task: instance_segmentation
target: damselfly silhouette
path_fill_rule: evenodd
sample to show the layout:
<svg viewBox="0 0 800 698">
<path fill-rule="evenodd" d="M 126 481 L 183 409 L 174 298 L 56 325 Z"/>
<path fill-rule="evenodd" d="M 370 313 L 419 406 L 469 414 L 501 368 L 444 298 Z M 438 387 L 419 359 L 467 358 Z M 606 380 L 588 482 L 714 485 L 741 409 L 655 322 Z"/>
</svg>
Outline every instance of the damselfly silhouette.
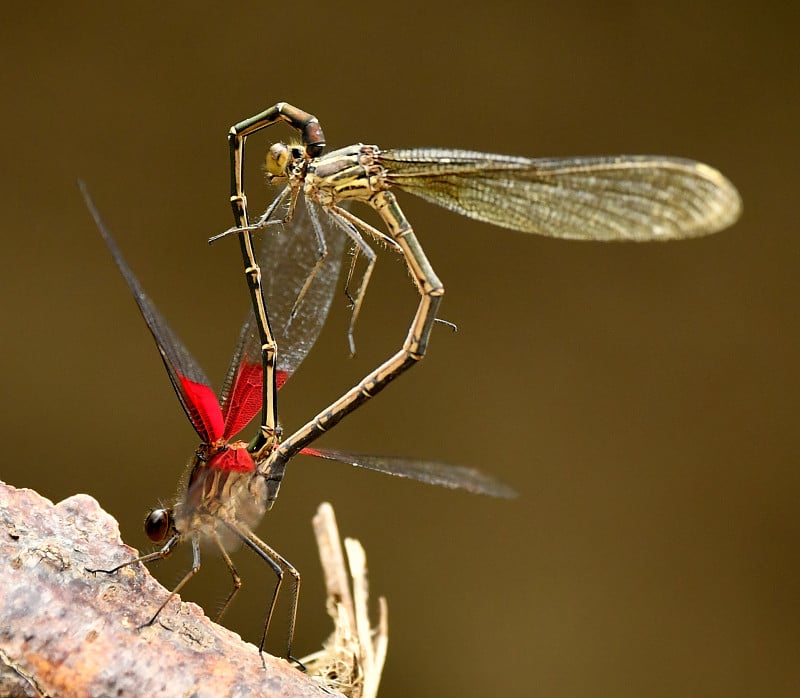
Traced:
<svg viewBox="0 0 800 698">
<path fill-rule="evenodd" d="M 316 117 L 283 102 L 233 126 L 229 134 L 231 165 L 231 201 L 236 226 L 210 240 L 232 233 L 239 233 L 260 334 L 269 341 L 269 322 L 257 283 L 258 271 L 252 253 L 252 231 L 283 221 L 292 235 L 313 235 L 318 255 L 299 294 L 299 299 L 331 253 L 320 223 L 326 220 L 352 241 L 355 254 L 364 254 L 368 263 L 355 297 L 348 336 L 353 351 L 353 332 L 376 257 L 362 235 L 387 243 L 402 254 L 422 298 L 401 349 L 300 430 L 282 442 L 271 457 L 286 460 L 387 385 L 424 356 L 444 289 L 390 188 L 398 188 L 466 216 L 506 228 L 560 238 L 609 241 L 643 241 L 679 239 L 711 234 L 732 224 L 739 216 L 742 201 L 733 185 L 718 171 L 700 162 L 665 156 L 629 155 L 559 159 L 535 159 L 435 148 L 383 150 L 373 145 L 356 144 L 325 154 L 326 139 Z M 244 183 L 244 150 L 247 137 L 278 122 L 285 122 L 300 133 L 302 144 L 273 143 L 265 160 L 268 183 L 283 187 L 262 217 L 252 225 L 249 221 Z M 342 207 L 353 200 L 373 208 L 387 228 L 386 234 Z M 273 425 L 263 418 L 261 442 L 274 446 Z M 308 206 L 310 225 L 294 221 L 301 200 Z M 265 383 L 265 395 L 275 392 Z"/>
<path fill-rule="evenodd" d="M 82 182 L 81 191 L 98 227 L 130 289 L 156 343 L 174 389 L 187 416 L 201 442 L 190 461 L 185 474 L 185 491 L 172 507 L 153 509 L 145 520 L 145 532 L 150 540 L 163 546 L 158 550 L 108 569 L 91 571 L 111 573 L 136 563 L 166 558 L 182 540 L 192 543 L 193 566 L 146 624 L 152 624 L 167 604 L 200 569 L 200 543 L 209 543 L 220 551 L 234 581 L 233 587 L 217 618 L 223 614 L 240 587 L 240 580 L 228 552 L 242 543 L 251 549 L 274 571 L 278 579 L 268 609 L 260 647 L 262 651 L 284 575 L 291 577 L 291 610 L 286 651 L 290 658 L 300 580 L 299 574 L 292 565 L 252 532 L 275 500 L 288 458 L 271 457 L 265 460 L 251 453 L 256 447 L 233 439 L 261 409 L 265 375 L 262 363 L 262 343 L 252 311 L 243 325 L 219 400 L 205 374 L 147 296 L 100 217 Z M 307 265 L 303 263 L 303 247 L 308 248 L 308 238 L 267 235 L 260 256 L 262 265 L 269 273 L 266 291 L 281 347 L 275 373 L 276 388 L 280 388 L 302 362 L 316 340 L 327 315 L 336 284 L 344 240 L 331 240 L 331 255 L 319 268 L 312 284 L 306 285 Z M 361 455 L 332 450 L 303 448 L 302 453 L 425 482 L 500 497 L 514 496 L 511 489 L 474 469 L 411 459 Z M 302 287 L 306 290 L 294 322 L 288 321 Z"/>
</svg>

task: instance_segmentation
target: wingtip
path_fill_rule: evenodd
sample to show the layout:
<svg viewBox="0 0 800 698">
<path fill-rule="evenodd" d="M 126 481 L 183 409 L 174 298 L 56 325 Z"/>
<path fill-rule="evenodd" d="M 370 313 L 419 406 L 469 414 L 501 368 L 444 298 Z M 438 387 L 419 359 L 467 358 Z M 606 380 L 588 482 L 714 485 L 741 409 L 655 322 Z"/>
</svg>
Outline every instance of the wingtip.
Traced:
<svg viewBox="0 0 800 698">
<path fill-rule="evenodd" d="M 697 161 L 695 165 L 695 170 L 698 176 L 712 184 L 716 194 L 713 200 L 709 217 L 709 232 L 719 232 L 735 224 L 742 215 L 743 207 L 742 197 L 733 183 L 722 172 L 711 166 Z"/>
</svg>

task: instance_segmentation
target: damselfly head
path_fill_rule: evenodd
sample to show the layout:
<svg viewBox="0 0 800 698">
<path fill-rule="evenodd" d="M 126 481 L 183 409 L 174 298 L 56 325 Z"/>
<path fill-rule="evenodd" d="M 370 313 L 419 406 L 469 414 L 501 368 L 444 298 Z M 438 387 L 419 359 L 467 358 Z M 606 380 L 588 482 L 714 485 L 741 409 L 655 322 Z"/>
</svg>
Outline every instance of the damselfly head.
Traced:
<svg viewBox="0 0 800 698">
<path fill-rule="evenodd" d="M 295 176 L 301 176 L 309 157 L 306 148 L 302 144 L 286 143 L 279 142 L 272 145 L 268 150 L 265 161 L 265 168 L 269 184 L 277 184 Z"/>
<path fill-rule="evenodd" d="M 161 508 L 152 510 L 147 516 L 144 522 L 144 529 L 147 536 L 153 543 L 162 543 L 175 532 L 173 509 L 165 509 Z"/>
<path fill-rule="evenodd" d="M 274 177 L 284 176 L 290 159 L 290 148 L 284 143 L 275 143 L 269 149 L 266 156 L 265 168 L 268 174 Z"/>
</svg>

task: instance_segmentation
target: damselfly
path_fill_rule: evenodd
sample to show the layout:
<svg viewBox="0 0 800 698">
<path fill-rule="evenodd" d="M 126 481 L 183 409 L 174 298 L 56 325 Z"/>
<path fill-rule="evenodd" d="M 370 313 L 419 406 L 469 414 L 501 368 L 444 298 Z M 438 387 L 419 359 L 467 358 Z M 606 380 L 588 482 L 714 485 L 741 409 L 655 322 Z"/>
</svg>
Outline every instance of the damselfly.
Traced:
<svg viewBox="0 0 800 698">
<path fill-rule="evenodd" d="M 219 400 L 207 377 L 144 291 L 100 217 L 82 182 L 82 193 L 98 227 L 130 289 L 156 343 L 174 389 L 187 416 L 201 442 L 190 461 L 184 477 L 185 491 L 172 507 L 151 510 L 144 523 L 148 539 L 163 546 L 158 550 L 108 569 L 91 571 L 112 573 L 132 564 L 166 558 L 183 540 L 192 543 L 193 566 L 145 625 L 152 624 L 167 604 L 200 569 L 200 544 L 209 543 L 220 551 L 235 584 L 217 616 L 222 616 L 240 587 L 240 580 L 228 552 L 242 543 L 251 549 L 274 571 L 278 579 L 268 610 L 261 642 L 262 651 L 283 578 L 288 574 L 291 582 L 291 609 L 286 654 L 290 657 L 300 581 L 300 575 L 291 564 L 252 532 L 277 496 L 288 458 L 261 459 L 253 454 L 254 446 L 233 439 L 261 409 L 265 378 L 262 362 L 262 343 L 252 311 L 242 328 Z M 302 259 L 308 238 L 276 235 L 266 236 L 260 258 L 270 280 L 266 289 L 281 348 L 274 375 L 277 388 L 281 387 L 301 363 L 313 345 L 326 318 L 337 281 L 344 240 L 331 240 L 331 256 L 320 266 L 312 284 L 305 285 L 307 266 Z M 302 453 L 426 482 L 499 497 L 514 496 L 511 489 L 476 470 L 411 459 L 361 455 L 332 450 L 303 448 Z M 290 325 L 289 316 L 303 287 L 305 292 L 299 313 Z"/>
<path fill-rule="evenodd" d="M 742 201 L 733 185 L 718 171 L 700 162 L 665 156 L 629 155 L 559 159 L 534 159 L 449 149 L 381 149 L 374 145 L 357 144 L 323 154 L 327 142 L 315 116 L 282 102 L 232 127 L 229 134 L 231 165 L 231 201 L 236 226 L 216 237 L 238 232 L 260 333 L 265 343 L 265 364 L 269 371 L 271 332 L 259 286 L 260 277 L 252 249 L 252 231 L 280 222 L 289 223 L 304 206 L 297 205 L 301 198 L 309 212 L 308 224 L 289 226 L 294 235 L 313 235 L 318 254 L 298 298 L 331 253 L 320 223 L 325 219 L 353 242 L 355 254 L 364 254 L 368 263 L 355 297 L 348 335 L 353 351 L 353 332 L 376 257 L 362 235 L 388 243 L 402 254 L 421 297 L 402 348 L 309 423 L 281 443 L 271 458 L 287 459 L 385 387 L 392 380 L 423 358 L 444 289 L 390 188 L 398 188 L 466 216 L 507 228 L 561 238 L 610 241 L 628 240 L 641 241 L 680 239 L 710 234 L 731 225 L 739 216 Z M 273 143 L 266 156 L 267 181 L 282 188 L 263 216 L 252 226 L 249 221 L 244 183 L 244 151 L 246 138 L 282 120 L 299 132 L 302 144 Z M 386 234 L 342 207 L 350 201 L 360 201 L 375 210 L 387 228 Z M 275 447 L 274 418 L 264 415 L 260 442 L 266 450 Z M 265 382 L 265 408 L 276 392 Z"/>
</svg>

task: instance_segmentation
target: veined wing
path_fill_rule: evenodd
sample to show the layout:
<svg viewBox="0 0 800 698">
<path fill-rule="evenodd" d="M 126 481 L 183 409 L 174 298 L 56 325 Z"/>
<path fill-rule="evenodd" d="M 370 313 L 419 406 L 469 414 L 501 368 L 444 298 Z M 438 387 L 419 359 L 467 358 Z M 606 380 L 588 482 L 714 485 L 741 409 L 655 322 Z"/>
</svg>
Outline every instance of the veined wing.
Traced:
<svg viewBox="0 0 800 698">
<path fill-rule="evenodd" d="M 79 184 L 84 199 L 107 246 L 127 283 L 155 341 L 175 391 L 186 414 L 201 440 L 206 443 L 210 443 L 221 437 L 223 432 L 223 418 L 218 400 L 205 374 L 149 298 L 124 258 L 110 232 L 105 225 L 87 191 L 85 184 L 82 180 Z"/>
<path fill-rule="evenodd" d="M 735 222 L 741 212 L 741 200 L 735 188 L 721 173 L 707 165 L 690 160 L 663 156 L 633 155 L 560 159 L 534 159 L 446 149 L 399 149 L 380 152 L 379 160 L 388 171 L 387 180 L 402 189 L 460 214 L 506 228 L 560 238 L 595 240 L 628 240 L 641 241 L 689 238 L 719 231 Z"/>
<path fill-rule="evenodd" d="M 278 369 L 288 379 L 306 357 L 319 335 L 329 312 L 339 276 L 345 241 L 345 235 L 330 224 L 329 217 L 317 207 L 315 216 L 309 215 L 308 206 L 317 206 L 300 195 L 291 222 L 268 227 L 260 234 L 264 237 L 259 255 L 266 304 L 272 329 L 278 345 Z M 323 239 L 327 253 L 314 274 L 310 277 L 320 257 L 318 238 Z M 301 300 L 297 303 L 307 281 L 308 286 Z"/>
<path fill-rule="evenodd" d="M 263 402 L 263 367 L 261 353 L 261 345 L 255 325 L 255 318 L 251 308 L 241 329 L 235 350 L 228 369 L 221 394 L 222 412 L 224 416 L 224 436 L 229 439 L 243 429 L 260 410 Z M 283 381 L 279 374 L 278 378 L 279 388 Z"/>
<path fill-rule="evenodd" d="M 468 492 L 502 498 L 511 498 L 518 495 L 513 489 L 476 469 L 430 461 L 426 461 L 403 457 L 366 455 L 328 449 L 305 448 L 300 453 L 340 462 L 358 467 L 399 477 L 412 479 L 426 483 L 456 489 L 462 489 Z"/>
<path fill-rule="evenodd" d="M 277 384 L 280 389 L 308 354 L 320 333 L 328 314 L 339 275 L 346 236 L 328 224 L 328 216 L 321 213 L 313 219 L 306 208 L 308 204 L 301 196 L 290 222 L 266 227 L 260 234 L 264 237 L 259 253 L 266 307 L 278 349 Z M 226 436 L 231 436 L 244 428 L 261 407 L 263 397 L 262 380 L 261 348 L 254 315 L 251 309 L 241 331 L 222 390 L 222 399 Z M 319 234 L 326 247 L 326 254 L 315 273 L 311 275 L 320 257 L 315 226 L 319 222 Z M 308 286 L 298 304 L 298 299 L 308 281 Z"/>
</svg>

